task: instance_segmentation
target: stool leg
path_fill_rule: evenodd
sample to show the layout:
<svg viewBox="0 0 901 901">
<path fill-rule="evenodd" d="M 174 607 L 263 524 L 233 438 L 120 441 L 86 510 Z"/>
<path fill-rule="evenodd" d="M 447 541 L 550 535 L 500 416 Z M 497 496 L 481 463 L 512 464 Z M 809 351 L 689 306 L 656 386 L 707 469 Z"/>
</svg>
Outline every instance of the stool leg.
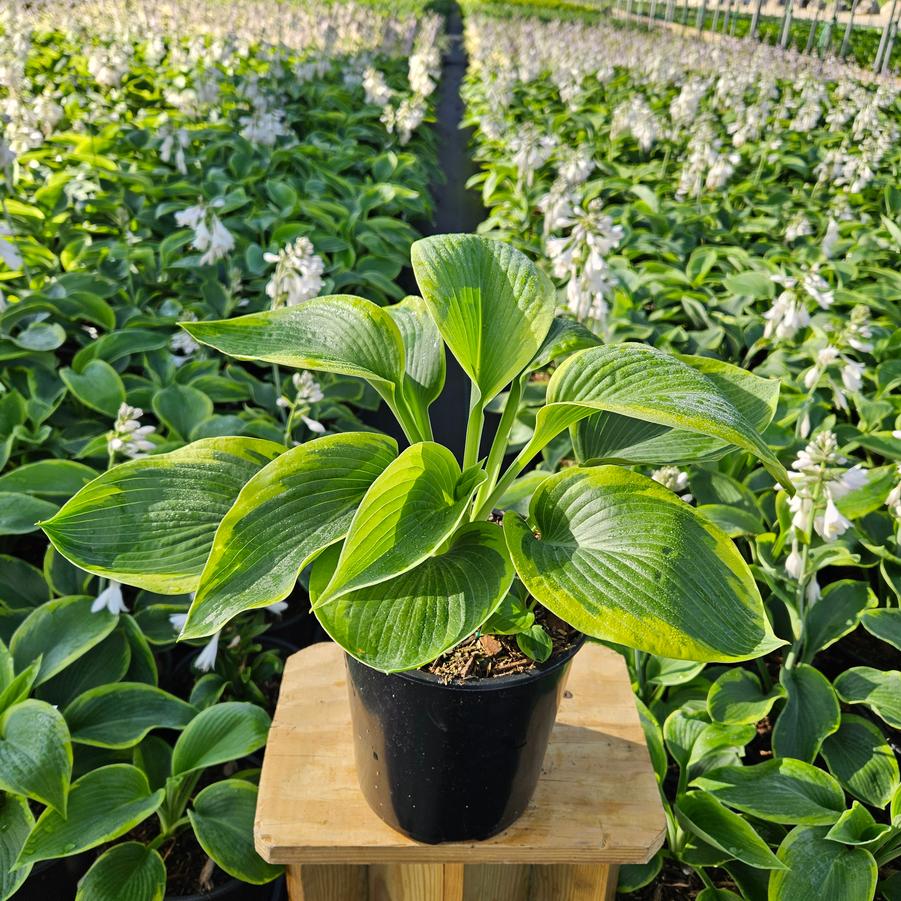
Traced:
<svg viewBox="0 0 901 901">
<path fill-rule="evenodd" d="M 289 901 L 366 901 L 368 894 L 367 866 L 363 865 L 291 865 L 286 868 L 286 879 Z"/>
<path fill-rule="evenodd" d="M 611 901 L 615 896 L 618 874 L 618 867 L 614 865 L 555 865 L 534 865 L 532 869 L 531 888 L 528 901 Z"/>
<path fill-rule="evenodd" d="M 463 865 L 419 864 L 374 864 L 369 866 L 369 901 L 462 901 L 463 873 Z"/>
</svg>

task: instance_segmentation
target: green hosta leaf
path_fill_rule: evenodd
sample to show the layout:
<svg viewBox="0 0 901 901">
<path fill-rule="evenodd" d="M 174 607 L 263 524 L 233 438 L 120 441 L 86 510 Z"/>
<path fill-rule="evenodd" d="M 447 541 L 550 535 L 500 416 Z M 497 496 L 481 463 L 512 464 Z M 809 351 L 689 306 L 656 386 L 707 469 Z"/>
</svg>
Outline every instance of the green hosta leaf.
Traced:
<svg viewBox="0 0 901 901">
<path fill-rule="evenodd" d="M 553 643 L 547 631 L 539 624 L 534 624 L 528 629 L 516 634 L 516 640 L 519 650 L 528 657 L 537 662 L 542 663 L 549 659 L 553 651 Z"/>
<path fill-rule="evenodd" d="M 728 809 L 711 795 L 701 791 L 694 791 L 681 796 L 676 803 L 677 816 L 683 827 L 706 842 L 744 862 L 762 869 L 779 870 L 786 868 L 745 819 Z"/>
<path fill-rule="evenodd" d="M 269 717 L 263 709 L 255 704 L 244 702 L 226 702 L 217 704 L 202 711 L 192 720 L 180 735 L 175 745 L 172 758 L 172 775 L 177 776 L 213 765 L 228 762 L 253 753 L 265 744 L 270 723 Z"/>
<path fill-rule="evenodd" d="M 158 852 L 138 842 L 127 842 L 115 846 L 102 854 L 93 864 L 79 883 L 75 901 L 163 901 L 166 890 L 166 867 Z"/>
<path fill-rule="evenodd" d="M 709 724 L 697 715 L 689 715 L 687 708 L 681 708 L 674 711 L 667 716 L 663 725 L 663 734 L 667 749 L 682 770 L 687 770 L 694 746 L 700 735 Z"/>
<path fill-rule="evenodd" d="M 637 697 L 635 699 L 638 710 L 640 721 L 645 737 L 649 755 L 656 775 L 661 785 L 665 778 L 668 766 L 668 761 L 664 744 L 663 730 L 654 715 L 641 699 Z"/>
<path fill-rule="evenodd" d="M 802 664 L 792 669 L 783 668 L 780 675 L 780 681 L 787 694 L 787 701 L 776 722 L 772 735 L 772 748 L 776 757 L 789 757 L 812 763 L 826 737 L 838 729 L 840 721 L 840 710 L 837 697 L 828 681 L 819 671 L 808 665 Z"/>
<path fill-rule="evenodd" d="M 193 706 L 154 686 L 135 682 L 121 682 L 101 686 L 83 693 L 65 708 L 64 715 L 74 742 L 108 748 L 126 748 L 135 745 L 153 728 L 183 729 L 198 712 Z"/>
<path fill-rule="evenodd" d="M 19 466 L 0 477 L 0 492 L 22 493 L 50 497 L 59 497 L 68 498 L 97 476 L 97 472 L 85 465 L 74 461 L 58 459 L 49 459 Z"/>
<path fill-rule="evenodd" d="M 895 608 L 881 608 L 865 611 L 861 619 L 864 628 L 872 635 L 892 645 L 897 649 L 901 651 L 901 609 Z"/>
<path fill-rule="evenodd" d="M 854 801 L 851 808 L 843 813 L 826 835 L 827 839 L 849 845 L 869 845 L 877 842 L 884 838 L 891 830 L 891 826 L 884 823 L 877 823 L 869 811 L 858 802 Z"/>
<path fill-rule="evenodd" d="M 693 776 L 700 766 L 714 757 L 719 758 L 725 750 L 736 752 L 753 739 L 757 730 L 750 724 L 729 725 L 718 723 L 705 724 L 693 743 L 688 763 Z"/>
<path fill-rule="evenodd" d="M 860 716 L 844 713 L 838 730 L 823 741 L 821 752 L 830 771 L 850 793 L 864 802 L 878 808 L 884 808 L 897 790 L 901 779 L 897 760 L 883 733 L 875 724 Z"/>
<path fill-rule="evenodd" d="M 194 590 L 212 544 L 216 528 L 246 482 L 284 449 L 276 443 L 252 438 L 213 438 L 198 441 L 170 453 L 126 462 L 96 478 L 70 500 L 55 516 L 41 524 L 58 551 L 78 566 L 95 574 L 161 593 L 176 594 Z"/>
<path fill-rule="evenodd" d="M 620 468 L 607 466 L 592 468 L 571 467 L 543 481 L 533 495 L 529 515 L 540 537 L 514 512 L 505 514 L 504 529 L 517 572 L 532 595 L 561 618 L 587 634 L 665 656 L 701 660 L 736 660 L 760 656 L 780 644 L 770 629 L 753 577 L 734 545 L 715 526 L 696 516 L 692 508 L 656 482 Z"/>
<path fill-rule="evenodd" d="M 683 659 L 677 659 L 659 656 L 650 656 L 645 666 L 645 677 L 647 682 L 656 685 L 664 685 L 668 686 L 679 685 L 689 682 L 704 669 L 705 664 Z"/>
<path fill-rule="evenodd" d="M 751 724 L 759 722 L 769 713 L 776 700 L 785 695 L 780 686 L 765 695 L 762 691 L 759 679 L 756 675 L 743 668 L 728 669 L 718 677 L 708 692 L 707 709 L 712 719 L 720 722 L 733 724 L 744 723 Z"/>
<path fill-rule="evenodd" d="M 901 729 L 901 671 L 891 670 L 884 671 L 869 667 L 853 667 L 840 675 L 834 682 L 835 689 L 844 702 L 851 704 L 865 704 L 895 729 Z"/>
<path fill-rule="evenodd" d="M 484 470 L 474 467 L 462 473 L 454 455 L 446 448 L 436 443 L 424 442 L 409 447 L 378 476 L 367 491 L 352 521 L 332 578 L 317 600 L 317 604 L 327 603 L 348 592 L 385 581 L 410 570 L 435 552 L 457 528 L 466 513 L 475 490 L 485 478 Z"/>
<path fill-rule="evenodd" d="M 152 407 L 155 414 L 171 431 L 184 440 L 188 439 L 193 429 L 201 422 L 213 414 L 213 403 L 207 395 L 193 387 L 186 385 L 174 384 L 155 392 L 152 401 Z"/>
<path fill-rule="evenodd" d="M 91 613 L 93 599 L 86 597 L 66 597 L 46 602 L 32 612 L 18 627 L 12 637 L 10 647 L 18 671 L 23 670 L 40 656 L 41 662 L 35 685 L 45 682 L 106 638 L 116 626 L 119 617 L 104 609 Z"/>
<path fill-rule="evenodd" d="M 865 610 L 876 604 L 876 599 L 866 582 L 851 580 L 841 580 L 830 585 L 824 590 L 821 599 L 824 602 L 815 604 L 806 617 L 805 630 L 805 658 L 809 660 L 817 653 L 828 647 L 855 628 Z"/>
<path fill-rule="evenodd" d="M 574 432 L 574 445 L 578 459 L 588 461 L 617 461 L 639 463 L 679 463 L 720 457 L 735 445 L 759 457 L 774 477 L 785 485 L 788 476 L 758 434 L 772 419 L 778 397 L 779 381 L 763 379 L 724 362 L 701 357 L 675 357 L 641 344 L 621 344 L 585 351 L 562 364 L 548 386 L 548 403 L 571 401 L 587 404 L 606 413 L 583 421 Z"/>
<path fill-rule="evenodd" d="M 119 375 L 107 361 L 99 359 L 89 361 L 79 372 L 65 367 L 58 374 L 71 393 L 84 405 L 114 419 L 118 412 L 119 408 L 126 398 L 125 388 Z"/>
<path fill-rule="evenodd" d="M 42 685 L 38 693 L 40 698 L 61 708 L 84 692 L 104 684 L 116 682 L 124 678 L 131 661 L 131 650 L 123 629 L 117 628 L 92 649 L 90 653 L 83 654 L 62 672 Z M 120 626 L 125 620 L 124 616 L 120 620 Z"/>
<path fill-rule="evenodd" d="M 769 889 L 769 901 L 823 901 L 827 899 L 859 899 L 863 901 L 873 898 L 877 876 L 877 866 L 871 854 L 863 848 L 847 847 L 826 838 L 828 827 L 816 827 L 798 826 L 787 835 L 777 853 L 789 869 L 771 874 Z"/>
<path fill-rule="evenodd" d="M 62 715 L 53 706 L 41 701 L 32 699 L 21 702 L 10 708 L 0 720 L 0 789 L 32 798 L 65 814 L 73 760 L 69 733 Z"/>
<path fill-rule="evenodd" d="M 292 592 L 299 572 L 319 550 L 343 538 L 366 491 L 394 458 L 398 447 L 392 438 L 372 433 L 361 432 L 326 436 L 298 446 L 276 458 L 249 480 L 220 524 L 182 634 L 185 639 L 211 635 L 238 613 L 282 600 Z"/>
<path fill-rule="evenodd" d="M 552 283 L 526 256 L 508 245 L 475 235 L 436 235 L 416 242 L 411 247 L 412 265 L 422 294 L 447 345 L 479 390 L 481 404 L 486 404 L 526 367 L 544 341 L 554 317 L 555 295 Z"/>
<path fill-rule="evenodd" d="M 424 434 L 430 434 L 430 430 L 424 427 L 428 422 L 428 409 L 441 392 L 444 385 L 446 370 L 444 346 L 439 332 L 424 300 L 416 296 L 409 296 L 399 303 L 386 308 L 386 312 L 390 315 L 399 329 L 403 342 L 405 358 L 405 372 L 403 380 L 403 395 L 410 410 L 416 418 Z"/>
<path fill-rule="evenodd" d="M 23 670 L 10 680 L 0 692 L 0 714 L 19 702 L 26 699 L 30 693 L 40 668 L 41 658 L 39 657 Z"/>
<path fill-rule="evenodd" d="M 29 833 L 34 825 L 34 820 L 29 807 L 25 799 L 12 794 L 0 793 L 0 899 L 7 899 L 13 896 L 31 872 L 31 865 L 15 868 L 15 862 Z"/>
<path fill-rule="evenodd" d="M 521 583 L 514 582 L 510 590 L 496 609 L 482 627 L 483 633 L 497 635 L 510 635 L 530 629 L 535 620 L 535 615 L 528 607 L 525 599 L 526 593 Z"/>
<path fill-rule="evenodd" d="M 292 307 L 212 322 L 186 322 L 181 325 L 199 341 L 238 359 L 269 362 L 296 368 L 330 372 L 367 379 L 388 399 L 394 400 L 402 389 L 405 353 L 401 333 L 389 313 L 370 301 L 350 295 L 331 295 L 315 298 Z"/>
<path fill-rule="evenodd" d="M 696 507 L 698 513 L 719 527 L 724 533 L 733 538 L 745 535 L 755 535 L 764 533 L 766 529 L 759 515 L 750 512 L 739 508 L 716 504 L 704 504 Z"/>
<path fill-rule="evenodd" d="M 318 589 L 328 580 L 338 549 L 331 549 L 314 563 L 310 589 L 317 617 L 330 636 L 349 653 L 373 668 L 389 672 L 413 669 L 433 660 L 473 632 L 490 616 L 510 589 L 514 574 L 501 529 L 490 523 L 476 522 L 464 526 L 455 533 L 447 550 L 424 561 L 413 569 L 388 581 L 349 593 L 323 605 L 318 604 Z"/>
<path fill-rule="evenodd" d="M 727 889 L 713 887 L 709 887 L 702 890 L 696 897 L 696 901 L 743 901 L 742 897 Z"/>
<path fill-rule="evenodd" d="M 37 531 L 39 523 L 46 518 L 54 515 L 59 509 L 57 505 L 49 501 L 26 494 L 22 494 L 7 492 L 0 492 L 0 535 L 15 535 L 26 534 Z"/>
<path fill-rule="evenodd" d="M 726 805 L 766 821 L 785 824 L 824 825 L 835 823 L 845 809 L 844 795 L 840 786 L 833 778 L 819 768 L 801 761 L 785 758 L 748 766 L 731 766 L 716 768 L 695 779 L 691 785 L 704 789 Z"/>
<path fill-rule="evenodd" d="M 113 764 L 92 770 L 74 782 L 70 788 L 66 818 L 49 808 L 42 813 L 27 840 L 19 857 L 19 864 L 32 863 L 77 854 L 123 835 L 156 811 L 165 796 L 162 790 L 151 794 L 145 774 L 129 764 Z"/>
<path fill-rule="evenodd" d="M 241 779 L 227 779 L 208 786 L 197 795 L 188 814 L 198 841 L 205 852 L 223 870 L 245 883 L 262 884 L 273 880 L 283 872 L 283 867 L 266 863 L 256 852 L 253 841 L 255 812 L 257 799 L 257 787 Z"/>
<path fill-rule="evenodd" d="M 11 609 L 33 609 L 51 598 L 50 588 L 42 572 L 19 558 L 0 554 L 0 603 Z"/>
<path fill-rule="evenodd" d="M 604 342 L 580 323 L 572 319 L 560 317 L 555 317 L 547 334 L 538 351 L 528 366 L 530 371 L 542 369 L 558 358 L 567 356 L 579 350 L 600 345 Z"/>
<path fill-rule="evenodd" d="M 620 865 L 618 873 L 617 893 L 625 894 L 636 891 L 652 882 L 658 875 L 662 869 L 663 861 L 663 854 L 659 851 L 647 864 L 638 864 Z"/>
</svg>

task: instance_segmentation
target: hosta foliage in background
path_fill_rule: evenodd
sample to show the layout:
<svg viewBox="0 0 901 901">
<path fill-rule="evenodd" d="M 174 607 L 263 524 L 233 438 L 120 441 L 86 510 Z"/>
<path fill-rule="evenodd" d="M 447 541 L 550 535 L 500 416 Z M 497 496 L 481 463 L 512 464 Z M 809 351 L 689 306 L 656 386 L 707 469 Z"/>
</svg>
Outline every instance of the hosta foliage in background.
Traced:
<svg viewBox="0 0 901 901">
<path fill-rule="evenodd" d="M 190 603 L 190 581 L 173 582 L 163 553 L 157 580 L 138 593 L 74 567 L 36 535 L 36 524 L 112 464 L 125 460 L 155 493 L 169 490 L 155 458 L 195 441 L 206 450 L 195 471 L 219 462 L 230 466 L 233 495 L 217 513 L 224 514 L 246 480 L 284 448 L 323 433 L 362 429 L 357 412 L 375 409 L 379 396 L 361 380 L 340 375 L 289 374 L 208 354 L 175 323 L 292 305 L 324 291 L 356 290 L 384 304 L 404 296 L 396 283 L 431 206 L 426 187 L 435 171 L 433 142 L 427 128 L 439 62 L 439 20 L 412 2 L 389 10 L 353 4 L 91 3 L 2 6 L 0 20 L 0 898 L 27 891 L 33 866 L 86 852 L 93 863 L 78 889 L 84 901 L 143 901 L 200 885 L 166 886 L 175 846 L 200 845 L 193 858 L 215 862 L 214 886 L 230 876 L 251 883 L 269 882 L 281 871 L 262 862 L 251 845 L 258 759 L 246 759 L 264 744 L 285 650 L 266 632 L 285 604 L 246 614 L 206 640 L 174 649 Z M 210 547 L 201 543 L 167 551 L 201 571 Z"/>
<path fill-rule="evenodd" d="M 862 82 L 834 63 L 812 79 L 806 62 L 764 47 L 710 44 L 605 26 L 470 17 L 466 36 L 472 67 L 464 88 L 482 172 L 473 179 L 490 211 L 483 228 L 548 259 L 561 303 L 606 341 L 637 341 L 704 358 L 706 375 L 716 377 L 716 357 L 783 384 L 775 414 L 757 423 L 789 468 L 797 493 L 791 498 L 745 458 L 710 445 L 705 462 L 692 464 L 684 443 L 652 429 L 633 434 L 598 420 L 580 422 L 570 443 L 550 444 L 541 467 L 552 471 L 562 458 L 590 463 L 598 454 L 615 454 L 641 466 L 737 540 L 759 586 L 776 633 L 791 645 L 746 668 L 705 665 L 643 654 L 628 657 L 668 815 L 668 845 L 647 867 L 623 868 L 620 889 L 627 892 L 655 879 L 666 861 L 692 866 L 713 899 L 723 890 L 750 899 L 897 897 L 901 826 L 898 761 L 901 561 L 899 551 L 901 424 L 897 261 L 901 252 L 898 133 L 901 113 L 894 85 Z M 526 390 L 513 437 L 525 445 L 536 426 L 536 410 L 550 388 L 542 377 Z M 540 477 L 530 475 L 508 499 L 520 507 Z"/>
</svg>

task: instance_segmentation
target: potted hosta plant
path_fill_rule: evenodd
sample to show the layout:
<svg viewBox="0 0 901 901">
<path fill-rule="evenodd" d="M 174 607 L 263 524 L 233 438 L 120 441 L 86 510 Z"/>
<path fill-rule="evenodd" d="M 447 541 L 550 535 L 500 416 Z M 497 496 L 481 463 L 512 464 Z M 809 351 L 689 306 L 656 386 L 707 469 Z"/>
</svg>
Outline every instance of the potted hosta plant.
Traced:
<svg viewBox="0 0 901 901">
<path fill-rule="evenodd" d="M 507 245 L 472 235 L 434 236 L 412 245 L 413 268 L 422 294 L 385 309 L 353 295 L 322 296 L 288 309 L 184 326 L 196 340 L 240 359 L 356 376 L 368 380 L 394 412 L 410 443 L 403 451 L 386 435 L 363 432 L 327 435 L 289 449 L 256 438 L 209 438 L 167 454 L 124 463 L 85 486 L 43 527 L 59 552 L 88 571 L 160 593 L 195 592 L 182 637 L 211 635 L 234 615 L 288 597 L 301 571 L 311 564 L 310 595 L 318 621 L 346 651 L 362 790 L 379 815 L 396 828 L 425 841 L 485 838 L 519 817 L 534 789 L 567 665 L 582 635 L 670 657 L 726 661 L 754 658 L 778 646 L 748 566 L 725 533 L 668 490 L 627 465 L 714 458 L 736 448 L 754 455 L 777 482 L 792 490 L 786 472 L 758 434 L 774 415 L 777 385 L 717 360 L 675 357 L 640 344 L 601 345 L 585 329 L 555 318 L 555 290 L 538 266 Z M 541 646 L 534 615 L 546 611 L 572 628 L 573 637 L 529 672 L 450 685 L 420 669 L 476 633 L 526 632 L 523 648 Z M 433 440 L 428 408 L 443 389 L 446 343 L 472 383 L 463 461 Z M 534 489 L 526 514 L 494 511 L 533 457 L 569 428 L 583 464 L 528 478 Z M 528 442 L 505 469 L 505 449 L 529 375 L 559 359 Z M 507 390 L 506 404 L 490 452 L 478 459 L 486 406 Z"/>
</svg>

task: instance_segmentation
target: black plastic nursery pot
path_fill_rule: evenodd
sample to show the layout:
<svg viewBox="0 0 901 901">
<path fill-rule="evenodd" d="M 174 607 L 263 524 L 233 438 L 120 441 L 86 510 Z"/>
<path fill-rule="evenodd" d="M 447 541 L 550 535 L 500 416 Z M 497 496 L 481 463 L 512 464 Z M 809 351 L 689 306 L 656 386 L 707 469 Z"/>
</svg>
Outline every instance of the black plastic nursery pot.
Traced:
<svg viewBox="0 0 901 901">
<path fill-rule="evenodd" d="M 373 811 L 390 826 L 416 840 L 431 843 L 487 839 L 509 827 L 525 810 L 535 790 L 572 658 L 585 641 L 581 639 L 548 665 L 528 673 L 447 684 L 421 670 L 387 675 L 346 656 L 356 767 L 361 790 Z"/>
</svg>

